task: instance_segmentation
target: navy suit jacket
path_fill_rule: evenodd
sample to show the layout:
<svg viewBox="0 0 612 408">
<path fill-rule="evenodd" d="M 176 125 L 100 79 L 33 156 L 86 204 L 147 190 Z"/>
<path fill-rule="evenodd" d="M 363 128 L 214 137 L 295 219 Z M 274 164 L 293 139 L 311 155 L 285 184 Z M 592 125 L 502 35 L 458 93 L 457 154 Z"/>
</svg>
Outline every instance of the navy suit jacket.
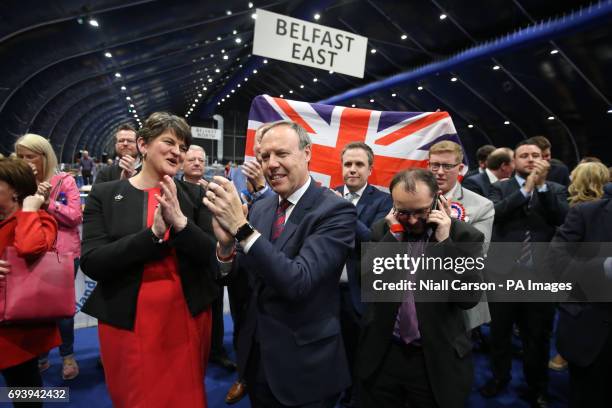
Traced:
<svg viewBox="0 0 612 408">
<path fill-rule="evenodd" d="M 490 189 L 491 185 L 488 175 L 484 172 L 466 178 L 462 181 L 461 185 L 465 188 L 482 196 L 486 198 L 489 196 Z"/>
<path fill-rule="evenodd" d="M 393 205 L 391 195 L 380 190 L 372 185 L 368 185 L 364 191 L 356 206 L 357 210 L 356 236 L 355 247 L 351 252 L 347 261 L 347 271 L 349 287 L 352 302 L 356 311 L 360 316 L 363 312 L 364 306 L 361 301 L 360 288 L 360 272 L 361 250 L 361 242 L 369 242 L 371 239 L 371 227 L 374 222 L 383 218 L 388 214 Z M 344 190 L 344 184 L 334 189 L 342 194 Z"/>
<path fill-rule="evenodd" d="M 577 205 L 571 208 L 564 223 L 558 230 L 553 239 L 548 259 L 553 271 L 556 271 L 561 282 L 574 282 L 572 295 L 573 300 L 589 300 L 582 297 L 587 293 L 596 293 L 609 299 L 612 292 L 612 282 L 605 277 L 603 263 L 605 258 L 596 253 L 597 242 L 607 243 L 607 251 L 604 251 L 604 256 L 610 256 L 609 245 L 612 240 L 612 196 L 603 199 Z M 559 319 L 557 333 L 557 346 L 560 354 L 570 362 L 583 367 L 592 364 L 600 353 L 612 331 L 612 303 L 563 303 L 559 305 Z"/>
<path fill-rule="evenodd" d="M 341 332 L 339 317 L 340 304 L 338 286 L 339 278 L 348 255 L 354 244 L 356 215 L 355 207 L 326 188 L 318 187 L 312 179 L 311 184 L 292 211 L 279 238 L 273 244 L 269 239 L 279 200 L 277 194 L 257 201 L 249 213 L 250 222 L 261 234 L 246 254 L 239 253 L 230 274 L 248 274 L 250 296 L 245 318 L 239 334 L 237 347 L 238 365 L 243 377 L 254 340 L 258 341 L 267 382 L 274 396 L 284 405 L 302 405 L 327 398 L 347 388 L 351 383 Z"/>
</svg>

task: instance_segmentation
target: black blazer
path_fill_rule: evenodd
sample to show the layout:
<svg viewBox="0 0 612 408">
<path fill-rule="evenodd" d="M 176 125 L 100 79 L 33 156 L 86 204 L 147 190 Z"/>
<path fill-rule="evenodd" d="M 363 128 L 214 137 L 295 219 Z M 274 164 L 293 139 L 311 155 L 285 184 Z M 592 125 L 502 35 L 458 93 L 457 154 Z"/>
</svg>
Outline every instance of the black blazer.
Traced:
<svg viewBox="0 0 612 408">
<path fill-rule="evenodd" d="M 604 276 L 603 262 L 605 258 L 593 251 L 599 246 L 595 244 L 600 242 L 607 246 L 603 256 L 610 255 L 610 242 L 612 242 L 612 198 L 606 198 L 601 200 L 575 205 L 569 212 L 564 224 L 559 228 L 552 241 L 548 260 L 561 282 L 573 282 L 572 300 L 589 300 L 582 298 L 585 293 L 610 299 L 612 292 L 612 282 Z M 612 331 L 612 302 L 600 303 L 563 303 L 559 305 L 559 319 L 557 333 L 557 346 L 560 354 L 570 362 L 583 367 L 592 364 L 600 353 Z"/>
<path fill-rule="evenodd" d="M 138 293 L 143 276 L 144 264 L 165 257 L 170 249 L 176 249 L 178 268 L 184 296 L 190 312 L 194 316 L 205 310 L 218 294 L 214 280 L 217 271 L 211 214 L 202 202 L 203 192 L 198 186 L 176 181 L 179 203 L 183 212 L 188 219 L 188 225 L 179 233 L 171 233 L 168 241 L 161 244 L 155 242 L 150 228 L 146 228 L 147 193 L 133 187 L 127 179 L 95 185 L 88 198 L 84 213 L 81 267 L 85 274 L 99 283 L 83 307 L 83 311 L 105 323 L 126 329 L 133 329 Z"/>
<path fill-rule="evenodd" d="M 465 327 L 462 310 L 472 308 L 481 297 L 481 291 L 466 293 L 474 301 L 455 302 L 451 300 L 447 302 L 419 302 L 415 303 L 427 374 L 438 406 L 445 408 L 454 407 L 463 408 L 470 392 L 473 378 L 473 364 L 471 356 L 472 344 Z M 366 382 L 379 368 L 387 351 L 391 345 L 393 329 L 400 302 L 378 302 L 369 304 L 364 313 L 362 320 L 363 327 L 359 343 L 356 365 L 357 376 Z M 465 243 L 473 242 L 473 246 L 463 246 L 455 255 L 476 257 L 481 255 L 484 235 L 469 224 L 453 219 L 449 239 L 427 248 L 426 256 L 452 256 L 458 249 L 452 244 L 456 242 Z M 388 230 L 384 219 L 372 225 L 372 241 L 398 242 Z M 465 274 L 457 275 L 457 279 L 467 282 L 481 282 L 479 274 Z"/>
<path fill-rule="evenodd" d="M 465 188 L 482 196 L 486 198 L 489 196 L 490 189 L 491 183 L 487 174 L 484 172 L 466 178 L 462 181 L 461 185 Z"/>
<path fill-rule="evenodd" d="M 567 187 L 570 185 L 571 181 L 569 175 L 569 170 L 567 166 L 561 161 L 557 159 L 551 159 L 550 164 L 551 165 L 547 176 L 547 181 L 555 182 L 564 186 Z"/>
<path fill-rule="evenodd" d="M 106 166 L 100 170 L 96 176 L 94 183 L 95 184 L 111 181 L 119 180 L 122 170 L 116 163 L 110 166 Z"/>
</svg>

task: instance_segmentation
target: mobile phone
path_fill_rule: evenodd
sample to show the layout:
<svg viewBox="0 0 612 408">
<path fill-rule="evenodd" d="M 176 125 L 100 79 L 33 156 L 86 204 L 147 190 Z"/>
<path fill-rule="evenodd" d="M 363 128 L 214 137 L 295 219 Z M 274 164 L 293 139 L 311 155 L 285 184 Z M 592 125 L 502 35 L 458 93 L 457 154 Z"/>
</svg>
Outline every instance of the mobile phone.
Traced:
<svg viewBox="0 0 612 408">
<path fill-rule="evenodd" d="M 440 198 L 440 193 L 436 192 L 434 196 L 434 200 L 430 208 L 430 214 L 432 210 L 437 210 L 439 209 L 438 204 L 438 202 Z M 435 229 L 437 228 L 437 224 L 435 223 L 427 223 L 428 228 L 432 230 L 431 234 L 435 233 Z"/>
</svg>

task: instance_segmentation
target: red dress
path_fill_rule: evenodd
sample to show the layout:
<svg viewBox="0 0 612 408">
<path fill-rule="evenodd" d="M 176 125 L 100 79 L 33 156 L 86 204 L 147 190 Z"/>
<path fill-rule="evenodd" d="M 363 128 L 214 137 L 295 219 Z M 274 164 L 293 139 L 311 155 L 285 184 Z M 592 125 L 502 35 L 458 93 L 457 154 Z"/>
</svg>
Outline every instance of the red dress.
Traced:
<svg viewBox="0 0 612 408">
<path fill-rule="evenodd" d="M 6 246 L 15 246 L 20 256 L 42 254 L 52 248 L 57 232 L 57 225 L 53 217 L 43 210 L 36 212 L 24 212 L 20 210 L 12 216 L 0 222 L 0 254 L 3 254 Z M 0 326 L 0 370 L 20 364 L 37 357 L 62 344 L 56 322 L 47 323 Z"/>
<path fill-rule="evenodd" d="M 195 317 L 191 316 L 183 294 L 178 268 L 176 255 L 172 249 L 163 260 L 145 263 L 143 277 L 138 296 L 134 327 L 132 331 L 119 328 L 100 322 L 98 327 L 101 353 L 106 382 L 114 408 L 137 408 L 174 407 L 207 408 L 204 380 L 209 351 L 212 321 L 210 308 Z M 159 194 L 159 188 L 148 189 L 147 226 L 151 227 L 156 204 L 154 194 Z"/>
</svg>

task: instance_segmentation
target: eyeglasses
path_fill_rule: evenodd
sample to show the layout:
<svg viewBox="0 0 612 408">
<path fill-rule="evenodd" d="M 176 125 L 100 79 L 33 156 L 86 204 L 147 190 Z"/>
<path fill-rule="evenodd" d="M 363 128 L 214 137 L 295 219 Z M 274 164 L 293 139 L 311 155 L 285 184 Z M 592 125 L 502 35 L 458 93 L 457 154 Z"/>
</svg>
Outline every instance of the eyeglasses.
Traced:
<svg viewBox="0 0 612 408">
<path fill-rule="evenodd" d="M 436 171 L 440 169 L 441 166 L 444 171 L 449 171 L 460 164 L 462 163 L 448 164 L 444 163 L 430 162 L 429 167 L 432 171 Z"/>
<path fill-rule="evenodd" d="M 132 139 L 120 139 L 118 140 L 117 140 L 116 144 L 122 144 L 126 143 L 131 144 L 136 144 L 136 141 Z"/>
<path fill-rule="evenodd" d="M 407 219 L 413 216 L 416 218 L 424 218 L 428 217 L 431 211 L 431 206 L 415 210 L 406 210 L 398 209 L 394 207 L 393 210 L 393 214 L 398 220 L 403 219 Z"/>
</svg>

